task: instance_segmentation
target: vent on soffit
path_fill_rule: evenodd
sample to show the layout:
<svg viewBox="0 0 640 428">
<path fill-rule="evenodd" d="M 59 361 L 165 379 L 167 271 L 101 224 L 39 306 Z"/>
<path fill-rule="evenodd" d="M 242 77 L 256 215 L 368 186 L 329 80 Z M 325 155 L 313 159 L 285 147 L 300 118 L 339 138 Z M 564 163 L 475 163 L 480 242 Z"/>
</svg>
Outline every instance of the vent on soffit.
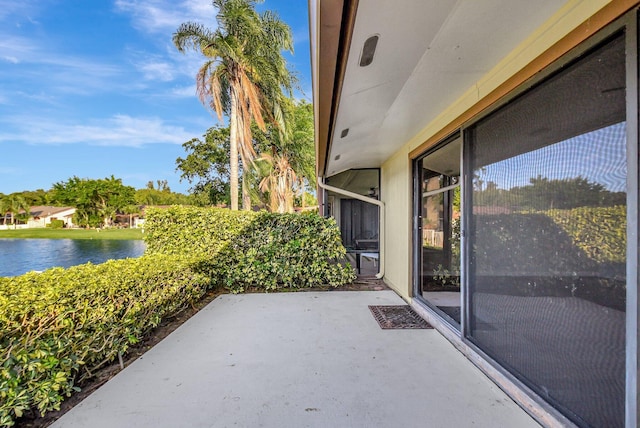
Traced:
<svg viewBox="0 0 640 428">
<path fill-rule="evenodd" d="M 359 65 L 363 67 L 370 65 L 373 61 L 379 37 L 380 36 L 376 34 L 368 38 L 364 43 L 360 58 Z"/>
</svg>

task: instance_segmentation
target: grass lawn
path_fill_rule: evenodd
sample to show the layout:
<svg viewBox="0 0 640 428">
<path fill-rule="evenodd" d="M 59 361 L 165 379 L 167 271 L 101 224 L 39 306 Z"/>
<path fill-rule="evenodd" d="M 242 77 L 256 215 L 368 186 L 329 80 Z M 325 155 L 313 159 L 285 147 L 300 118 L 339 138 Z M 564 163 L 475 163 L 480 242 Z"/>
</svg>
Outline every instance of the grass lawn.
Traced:
<svg viewBox="0 0 640 428">
<path fill-rule="evenodd" d="M 139 240 L 143 238 L 142 229 L 102 229 L 98 231 L 95 229 L 60 229 L 38 228 L 29 229 L 0 230 L 0 239 L 21 238 L 60 239 L 91 239 L 114 240 Z"/>
</svg>

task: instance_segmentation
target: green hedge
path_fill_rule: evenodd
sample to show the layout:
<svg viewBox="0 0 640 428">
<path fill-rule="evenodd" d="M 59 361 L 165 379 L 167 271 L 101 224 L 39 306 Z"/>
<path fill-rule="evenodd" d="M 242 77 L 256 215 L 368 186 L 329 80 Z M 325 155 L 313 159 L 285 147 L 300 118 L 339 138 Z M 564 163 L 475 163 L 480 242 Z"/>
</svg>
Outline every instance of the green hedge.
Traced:
<svg viewBox="0 0 640 428">
<path fill-rule="evenodd" d="M 193 254 L 213 257 L 232 240 L 239 236 L 243 231 L 257 215 L 257 213 L 233 211 L 226 209 L 173 206 L 167 209 L 151 208 L 146 211 L 144 240 L 147 246 L 146 253 L 177 254 Z"/>
<path fill-rule="evenodd" d="M 51 222 L 45 226 L 53 229 L 60 229 L 64 227 L 64 221 L 62 220 L 51 220 Z"/>
<path fill-rule="evenodd" d="M 161 255 L 146 255 L 137 259 L 112 260 L 100 265 L 85 264 L 67 269 L 54 268 L 41 273 L 30 273 L 17 277 L 0 279 L 0 426 L 9 426 L 28 409 L 36 408 L 42 413 L 59 409 L 60 402 L 74 390 L 76 380 L 115 358 L 143 337 L 145 332 L 159 324 L 161 319 L 198 300 L 210 285 L 210 277 L 198 271 L 199 264 L 192 258 Z"/>
<path fill-rule="evenodd" d="M 165 210 L 149 210 L 145 222 L 147 252 L 169 254 L 193 254 L 207 258 L 205 264 L 211 273 L 214 283 L 223 285 L 232 292 L 241 292 L 249 288 L 264 290 L 293 289 L 323 285 L 336 286 L 348 283 L 356 277 L 350 265 L 344 261 L 346 251 L 342 245 L 339 231 L 333 219 L 325 219 L 315 214 L 278 214 L 263 212 L 236 212 L 214 208 L 172 207 Z"/>
<path fill-rule="evenodd" d="M 597 271 L 599 264 L 617 265 L 626 263 L 626 206 L 615 207 L 583 207 L 567 210 L 552 210 L 528 213 L 520 213 L 497 215 L 478 215 L 474 217 L 474 228 L 477 234 L 474 244 L 476 263 L 480 272 L 484 274 L 492 274 L 496 272 L 538 272 L 545 271 L 551 274 L 586 271 Z"/>
<path fill-rule="evenodd" d="M 626 259 L 626 206 L 616 206 L 612 207 L 583 207 L 567 210 L 552 210 L 544 212 L 570 236 L 576 246 L 586 253 L 588 257 L 600 263 L 624 263 Z"/>
</svg>

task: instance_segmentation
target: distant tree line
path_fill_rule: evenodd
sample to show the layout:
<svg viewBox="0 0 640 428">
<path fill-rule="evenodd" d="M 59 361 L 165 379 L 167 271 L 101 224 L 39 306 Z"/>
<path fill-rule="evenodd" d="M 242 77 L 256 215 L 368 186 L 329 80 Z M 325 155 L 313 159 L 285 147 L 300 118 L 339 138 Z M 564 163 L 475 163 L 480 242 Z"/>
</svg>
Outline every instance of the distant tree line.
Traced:
<svg viewBox="0 0 640 428">
<path fill-rule="evenodd" d="M 498 206 L 527 211 L 541 211 L 553 209 L 571 209 L 581 207 L 601 207 L 626 205 L 626 192 L 613 192 L 608 190 L 600 183 L 592 182 L 581 176 L 564 179 L 551 179 L 540 176 L 530 179 L 529 184 L 508 189 L 500 189 L 496 183 L 491 181 L 484 183 L 476 179 L 474 183 L 473 202 L 475 206 Z"/>
<path fill-rule="evenodd" d="M 34 206 L 70 206 L 76 208 L 76 213 L 73 218 L 74 224 L 84 227 L 112 226 L 118 213 L 129 215 L 129 224 L 133 215 L 141 212 L 141 206 L 150 205 L 198 205 L 198 198 L 171 191 L 166 180 L 149 181 L 145 188 L 137 190 L 133 187 L 124 185 L 120 179 L 113 176 L 102 179 L 81 178 L 74 176 L 65 181 L 54 183 L 51 189 L 46 191 L 42 189 L 11 193 L 7 195 L 0 193 L 0 212 L 3 216 L 2 224 L 15 224 L 16 220 L 24 221 L 28 220 L 30 208 Z"/>
</svg>

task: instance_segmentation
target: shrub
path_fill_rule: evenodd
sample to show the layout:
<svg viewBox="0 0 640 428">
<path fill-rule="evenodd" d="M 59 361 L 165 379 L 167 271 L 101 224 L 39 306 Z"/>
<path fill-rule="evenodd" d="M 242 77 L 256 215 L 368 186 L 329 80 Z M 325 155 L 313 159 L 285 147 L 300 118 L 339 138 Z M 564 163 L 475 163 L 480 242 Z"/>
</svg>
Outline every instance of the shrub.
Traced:
<svg viewBox="0 0 640 428">
<path fill-rule="evenodd" d="M 64 222 L 63 220 L 59 220 L 55 219 L 57 220 L 51 220 L 51 221 L 48 225 L 47 223 L 47 227 L 54 229 L 60 229 L 64 227 Z"/>
<path fill-rule="evenodd" d="M 300 288 L 324 285 L 337 286 L 350 282 L 355 276 L 350 265 L 341 263 L 347 253 L 342 245 L 340 235 L 334 221 L 325 219 L 317 215 L 280 214 L 259 213 L 244 231 L 221 250 L 221 256 L 214 260 L 214 272 L 220 276 L 216 279 L 232 292 L 240 292 L 250 287 L 254 287 L 268 291 L 285 288 Z"/>
<path fill-rule="evenodd" d="M 626 245 L 626 206 L 614 207 L 583 207 L 566 210 L 557 210 L 499 215 L 475 215 L 475 227 L 477 231 L 475 254 L 477 266 L 485 274 L 491 274 L 493 270 L 517 272 L 539 272 L 543 269 L 551 274 L 598 270 L 598 264 L 621 264 L 625 263 Z"/>
<path fill-rule="evenodd" d="M 575 245 L 570 236 L 545 213 L 513 213 L 515 214 L 478 215 L 474 217 L 476 235 L 474 245 L 475 264 L 479 275 L 497 276 L 524 275 L 561 275 L 571 272 L 590 271 L 595 269 L 595 263 L 591 260 Z"/>
<path fill-rule="evenodd" d="M 167 209 L 149 208 L 146 213 L 144 239 L 146 243 L 146 253 L 177 254 L 192 254 L 213 257 L 225 246 L 243 232 L 248 225 L 256 215 L 256 213 L 243 211 L 242 212 L 216 208 L 204 208 L 173 206 Z"/>
<path fill-rule="evenodd" d="M 333 219 L 325 219 L 314 213 L 305 215 L 244 212 L 236 212 L 222 209 L 185 207 L 173 207 L 166 210 L 149 210 L 145 225 L 148 231 L 146 235 L 147 251 L 153 253 L 178 254 L 190 253 L 205 257 L 207 268 L 216 284 L 221 284 L 233 292 L 241 292 L 251 287 L 264 290 L 291 289 L 324 285 L 337 286 L 351 281 L 355 276 L 351 266 L 343 262 L 346 252 L 342 245 L 338 229 Z"/>
<path fill-rule="evenodd" d="M 583 207 L 567 210 L 550 210 L 545 213 L 572 238 L 575 245 L 585 252 L 588 257 L 600 263 L 625 263 L 626 259 L 626 206 L 615 206 L 613 207 Z"/>
<path fill-rule="evenodd" d="M 41 273 L 30 273 L 17 277 L 0 279 L 0 426 L 8 426 L 27 409 L 36 408 L 42 413 L 59 408 L 60 402 L 74 390 L 76 381 L 84 373 L 89 376 L 92 371 L 126 351 L 129 346 L 139 341 L 145 332 L 159 324 L 162 318 L 201 298 L 210 284 L 209 276 L 199 272 L 197 259 L 162 255 L 144 256 L 137 259 L 114 260 L 98 265 L 86 264 L 66 269 L 54 268 Z"/>
</svg>

